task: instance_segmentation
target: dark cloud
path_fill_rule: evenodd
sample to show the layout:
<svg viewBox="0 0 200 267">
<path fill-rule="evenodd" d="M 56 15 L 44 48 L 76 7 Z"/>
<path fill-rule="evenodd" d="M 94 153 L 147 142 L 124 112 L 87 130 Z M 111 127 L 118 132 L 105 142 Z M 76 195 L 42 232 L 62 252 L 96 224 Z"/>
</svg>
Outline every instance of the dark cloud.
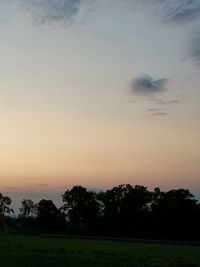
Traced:
<svg viewBox="0 0 200 267">
<path fill-rule="evenodd" d="M 36 24 L 41 25 L 58 25 L 73 21 L 73 20 L 79 11 L 81 0 L 22 0 L 24 3 L 25 8 L 29 8 L 28 9 L 31 13 Z"/>
<path fill-rule="evenodd" d="M 165 21 L 178 22 L 186 22 L 191 21 L 197 18 L 200 18 L 200 1 L 198 0 L 158 0 L 162 5 L 162 9 L 163 17 Z"/>
<path fill-rule="evenodd" d="M 161 79 L 154 79 L 149 75 L 145 74 L 131 81 L 131 92 L 134 94 L 151 96 L 156 94 L 164 92 L 166 88 L 165 87 L 167 81 L 168 80 L 163 78 Z"/>
</svg>

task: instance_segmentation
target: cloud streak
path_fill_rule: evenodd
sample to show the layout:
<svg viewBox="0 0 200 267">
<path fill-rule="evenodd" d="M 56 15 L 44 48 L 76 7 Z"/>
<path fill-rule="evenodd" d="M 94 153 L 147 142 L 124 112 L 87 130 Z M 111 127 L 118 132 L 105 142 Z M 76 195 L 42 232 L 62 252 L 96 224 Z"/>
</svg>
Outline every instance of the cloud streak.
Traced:
<svg viewBox="0 0 200 267">
<path fill-rule="evenodd" d="M 156 94 L 164 92 L 166 88 L 167 79 L 164 78 L 160 79 L 155 79 L 150 76 L 151 75 L 145 74 L 131 81 L 131 91 L 133 94 L 145 96 L 149 96 L 156 95 Z"/>
<path fill-rule="evenodd" d="M 150 115 L 155 116 L 165 116 L 169 114 L 166 112 L 155 112 Z"/>
</svg>

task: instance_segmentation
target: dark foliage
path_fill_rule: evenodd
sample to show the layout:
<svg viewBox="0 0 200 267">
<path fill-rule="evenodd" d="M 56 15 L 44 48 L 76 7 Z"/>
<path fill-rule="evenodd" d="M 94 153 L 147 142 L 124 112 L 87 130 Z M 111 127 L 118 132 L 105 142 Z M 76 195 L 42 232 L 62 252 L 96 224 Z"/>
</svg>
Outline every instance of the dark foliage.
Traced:
<svg viewBox="0 0 200 267">
<path fill-rule="evenodd" d="M 159 188 L 155 188 L 153 192 L 149 191 L 146 187 L 139 185 L 133 186 L 129 184 L 114 187 L 109 190 L 98 192 L 93 191 L 81 186 L 75 186 L 68 190 L 62 195 L 63 199 L 63 206 L 58 209 L 51 200 L 41 200 L 37 205 L 31 200 L 23 199 L 19 217 L 13 221 L 12 225 L 21 225 L 21 228 L 32 229 L 38 229 L 43 232 L 49 232 L 56 233 L 61 232 L 71 234 L 97 235 L 110 236 L 140 238 L 165 239 L 200 241 L 200 205 L 188 189 L 180 189 L 163 192 Z M 0 210 L 2 214 L 10 212 L 11 199 L 0 194 Z"/>
<path fill-rule="evenodd" d="M 75 230 L 81 232 L 85 231 L 90 232 L 93 230 L 94 226 L 97 222 L 98 218 L 100 214 L 100 205 L 98 201 L 97 200 L 96 193 L 92 191 L 88 191 L 85 187 L 79 186 L 74 186 L 71 190 L 67 190 L 63 195 L 63 201 L 64 205 L 60 208 L 66 216 L 71 231 Z"/>
<path fill-rule="evenodd" d="M 37 204 L 36 213 L 36 217 L 39 228 L 48 232 L 56 232 L 63 231 L 64 229 L 65 223 L 65 219 L 62 213 L 61 212 L 55 205 L 51 200 L 47 200 L 43 199 Z"/>
<path fill-rule="evenodd" d="M 0 214 L 5 215 L 12 213 L 14 213 L 13 209 L 10 206 L 12 202 L 11 198 L 7 196 L 4 196 L 1 192 L 0 194 Z"/>
<path fill-rule="evenodd" d="M 34 200 L 28 199 L 24 199 L 21 201 L 22 207 L 18 210 L 20 210 L 20 214 L 19 216 L 23 218 L 34 217 L 36 215 L 37 211 L 37 205 L 32 201 Z"/>
</svg>

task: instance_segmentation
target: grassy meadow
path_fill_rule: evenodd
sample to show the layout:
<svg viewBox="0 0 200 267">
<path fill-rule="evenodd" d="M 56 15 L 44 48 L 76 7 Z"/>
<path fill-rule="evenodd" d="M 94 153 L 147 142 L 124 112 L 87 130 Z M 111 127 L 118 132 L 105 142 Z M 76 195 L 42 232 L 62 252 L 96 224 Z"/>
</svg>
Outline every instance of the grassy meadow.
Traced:
<svg viewBox="0 0 200 267">
<path fill-rule="evenodd" d="M 17 236 L 14 235 L 10 237 L 11 242 L 10 246 L 7 242 L 4 236 L 0 236 L 0 267 L 7 267 L 31 267 L 35 266 L 46 267 L 52 267 L 56 266 L 61 267 L 90 267 L 94 266 L 105 267 L 127 267 L 131 266 L 140 267 L 175 267 L 173 266 L 181 267 L 200 266 L 200 247 L 166 246 L 168 245 L 151 245 L 105 241 L 85 240 L 79 240 L 56 238 L 51 238 L 36 236 Z"/>
</svg>

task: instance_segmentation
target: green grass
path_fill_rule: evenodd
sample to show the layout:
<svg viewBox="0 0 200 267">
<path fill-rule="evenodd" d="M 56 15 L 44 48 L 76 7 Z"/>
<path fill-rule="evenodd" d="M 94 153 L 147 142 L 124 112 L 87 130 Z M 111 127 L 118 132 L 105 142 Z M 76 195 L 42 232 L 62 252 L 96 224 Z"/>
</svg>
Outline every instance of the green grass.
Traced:
<svg viewBox="0 0 200 267">
<path fill-rule="evenodd" d="M 33 266 L 42 267 L 89 267 L 93 266 L 98 267 L 132 267 L 175 267 L 173 266 L 181 267 L 200 266 L 200 247 L 189 247 L 157 245 L 147 245 L 141 244 L 121 243 L 108 241 L 78 240 L 40 237 L 34 236 L 13 236 L 11 238 L 11 243 L 9 246 L 5 239 L 0 235 L 0 267 L 35 267 Z"/>
</svg>

